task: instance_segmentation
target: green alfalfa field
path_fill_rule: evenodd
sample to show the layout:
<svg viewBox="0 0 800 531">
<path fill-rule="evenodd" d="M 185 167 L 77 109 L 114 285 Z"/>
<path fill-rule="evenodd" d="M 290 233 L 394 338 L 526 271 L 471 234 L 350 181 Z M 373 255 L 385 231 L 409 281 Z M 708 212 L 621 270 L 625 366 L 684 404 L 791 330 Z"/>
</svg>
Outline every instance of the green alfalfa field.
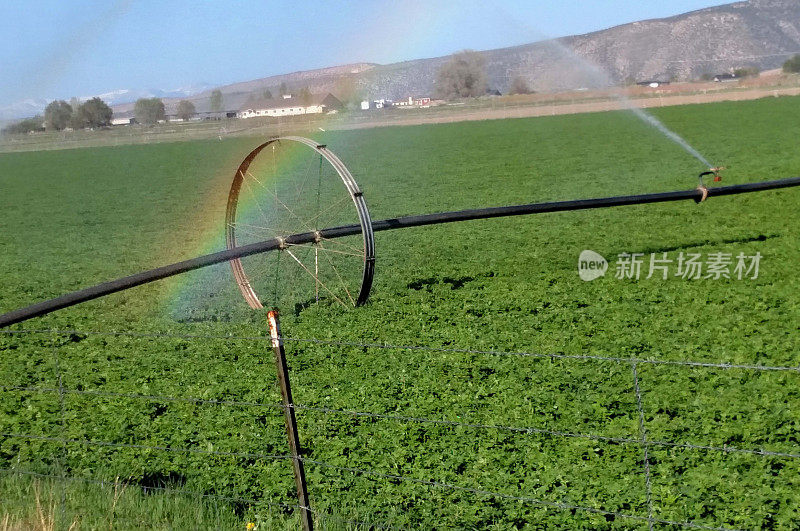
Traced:
<svg viewBox="0 0 800 531">
<path fill-rule="evenodd" d="M 370 303 L 356 310 L 325 303 L 281 309 L 284 336 L 322 341 L 286 341 L 302 441 L 306 453 L 311 502 L 320 526 L 356 526 L 340 520 L 426 528 L 646 528 L 648 519 L 729 528 L 800 527 L 799 372 L 641 363 L 611 361 L 580 356 L 796 367 L 800 350 L 800 190 L 793 189 L 723 198 L 471 222 L 377 233 L 377 272 Z M 91 528 L 115 516 L 114 526 L 231 527 L 261 520 L 263 528 L 297 525 L 296 512 L 266 502 L 296 503 L 289 461 L 264 457 L 287 454 L 274 371 L 263 314 L 244 305 L 226 264 L 120 293 L 11 328 L 77 331 L 81 333 L 1 334 L 0 465 L 5 471 L 2 511 L 24 521 L 35 505 L 35 488 L 67 500 L 59 517 Z M 3 312 L 76 289 L 221 248 L 225 203 L 234 169 L 259 138 L 216 140 L 0 155 L 0 308 Z M 703 165 L 627 112 L 313 133 L 347 164 L 364 191 L 373 219 L 456 209 L 694 188 Z M 800 98 L 772 98 L 758 101 L 664 108 L 652 112 L 725 171 L 723 185 L 799 175 Z M 687 280 L 675 275 L 646 277 L 650 253 L 761 254 L 759 278 Z M 584 283 L 577 273 L 578 254 L 588 248 L 608 258 L 611 267 L 604 277 Z M 620 253 L 644 253 L 641 279 L 615 278 L 615 262 Z M 114 490 L 74 478 L 117 480 L 129 486 L 113 509 Z M 210 495 L 202 500 L 173 493 L 143 495 L 139 484 Z M 8 473 L 8 468 L 73 479 L 67 482 Z M 351 343 L 436 347 L 432 349 L 376 348 Z M 337 411 L 375 412 L 386 417 L 358 416 Z M 147 449 L 138 446 L 200 450 L 190 452 Z M 667 444 L 647 445 L 647 475 L 643 439 Z M 725 446 L 754 452 L 719 451 Z"/>
</svg>

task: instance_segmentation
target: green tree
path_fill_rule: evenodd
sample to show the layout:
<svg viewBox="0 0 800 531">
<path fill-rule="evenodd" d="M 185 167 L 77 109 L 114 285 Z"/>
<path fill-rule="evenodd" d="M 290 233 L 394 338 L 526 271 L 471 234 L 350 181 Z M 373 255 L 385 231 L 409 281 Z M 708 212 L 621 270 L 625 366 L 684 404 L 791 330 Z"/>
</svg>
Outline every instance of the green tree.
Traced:
<svg viewBox="0 0 800 531">
<path fill-rule="evenodd" d="M 45 123 L 47 129 L 61 130 L 69 125 L 73 112 L 72 108 L 65 100 L 56 100 L 48 104 L 45 110 Z"/>
<path fill-rule="evenodd" d="M 783 71 L 786 73 L 800 73 L 800 54 L 796 54 L 786 61 L 783 65 Z"/>
<path fill-rule="evenodd" d="M 265 89 L 262 94 L 262 97 L 265 99 L 272 99 L 273 97 L 272 93 L 269 89 Z"/>
<path fill-rule="evenodd" d="M 758 77 L 760 73 L 760 68 L 753 66 L 751 67 L 746 67 L 735 69 L 733 73 L 736 77 L 741 78 L 754 77 Z"/>
<path fill-rule="evenodd" d="M 529 94 L 533 92 L 530 88 L 526 79 L 521 76 L 516 76 L 512 82 L 509 88 L 509 94 Z"/>
<path fill-rule="evenodd" d="M 210 99 L 210 108 L 212 112 L 220 112 L 223 107 L 223 97 L 222 93 L 219 89 L 215 89 L 211 94 Z"/>
<path fill-rule="evenodd" d="M 178 103 L 176 113 L 177 117 L 185 121 L 187 121 L 191 118 L 195 116 L 196 112 L 194 104 L 190 101 L 186 100 L 182 100 Z"/>
<path fill-rule="evenodd" d="M 487 86 L 487 78 L 485 70 L 485 58 L 477 52 L 469 50 L 465 50 L 454 54 L 439 70 L 436 80 L 436 94 L 443 99 L 456 98 L 477 97 L 485 94 Z"/>
<path fill-rule="evenodd" d="M 154 124 L 161 120 L 166 119 L 164 103 L 158 98 L 142 98 L 137 100 L 134 107 L 134 112 L 137 122 L 144 124 Z"/>
<path fill-rule="evenodd" d="M 95 97 L 79 105 L 74 111 L 71 122 L 73 128 L 98 127 L 106 126 L 110 125 L 113 114 L 112 110 L 102 99 Z"/>
<path fill-rule="evenodd" d="M 288 88 L 286 83 L 284 82 L 282 82 L 279 87 L 279 89 L 280 95 L 284 95 L 288 94 Z"/>
<path fill-rule="evenodd" d="M 44 131 L 44 119 L 41 115 L 36 117 L 25 119 L 13 124 L 11 124 L 2 129 L 2 134 L 26 134 L 35 131 Z"/>
</svg>

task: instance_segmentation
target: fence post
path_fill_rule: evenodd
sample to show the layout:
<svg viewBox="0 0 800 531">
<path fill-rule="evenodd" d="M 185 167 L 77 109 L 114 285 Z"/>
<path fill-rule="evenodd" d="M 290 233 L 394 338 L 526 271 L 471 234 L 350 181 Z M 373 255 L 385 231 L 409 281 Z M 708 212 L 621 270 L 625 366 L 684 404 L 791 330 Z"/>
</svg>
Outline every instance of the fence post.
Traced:
<svg viewBox="0 0 800 531">
<path fill-rule="evenodd" d="M 275 355 L 278 380 L 282 396 L 285 416 L 285 421 L 288 443 L 292 458 L 295 479 L 299 504 L 302 508 L 301 516 L 304 531 L 313 531 L 313 522 L 307 488 L 304 466 L 300 453 L 299 437 L 291 391 L 288 366 L 283 342 L 280 333 L 279 315 L 277 310 L 269 310 L 268 317 L 271 341 Z"/>
</svg>

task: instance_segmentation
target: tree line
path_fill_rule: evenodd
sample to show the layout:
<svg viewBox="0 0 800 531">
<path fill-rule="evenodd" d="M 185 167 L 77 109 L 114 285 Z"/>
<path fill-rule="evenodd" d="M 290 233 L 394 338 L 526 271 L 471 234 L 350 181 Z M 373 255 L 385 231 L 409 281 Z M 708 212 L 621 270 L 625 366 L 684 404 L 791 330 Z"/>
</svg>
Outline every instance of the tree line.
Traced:
<svg viewBox="0 0 800 531">
<path fill-rule="evenodd" d="M 75 97 L 69 102 L 62 100 L 54 100 L 47 105 L 44 111 L 44 115 L 39 115 L 16 122 L 2 129 L 2 133 L 9 134 L 21 134 L 48 130 L 53 131 L 60 131 L 68 128 L 77 129 L 95 128 L 110 126 L 112 121 L 113 111 L 102 99 L 96 97 L 80 103 Z M 149 125 L 166 119 L 165 105 L 160 98 L 141 98 L 134 103 L 134 114 L 136 122 Z M 187 100 L 181 100 L 178 104 L 176 110 L 176 116 L 184 120 L 188 120 L 197 115 L 194 104 Z"/>
<path fill-rule="evenodd" d="M 27 133 L 33 131 L 93 128 L 111 125 L 113 110 L 100 98 L 96 97 L 80 103 L 75 97 L 70 103 L 64 100 L 56 100 L 47 105 L 44 115 L 26 119 L 5 127 L 2 133 Z M 439 69 L 436 76 L 436 96 L 445 99 L 473 98 L 485 95 L 488 90 L 488 80 L 485 59 L 482 54 L 471 50 L 463 50 L 452 55 Z M 153 124 L 166 119 L 166 110 L 161 98 L 141 98 L 134 103 L 134 115 L 137 122 L 143 124 Z M 352 78 L 343 78 L 335 90 L 347 104 L 361 100 Z M 518 76 L 511 81 L 507 94 L 528 94 L 533 92 L 526 78 Z M 197 115 L 194 104 L 187 100 L 181 100 L 176 107 L 176 116 L 183 120 L 188 120 Z M 800 54 L 796 54 L 783 63 L 783 72 L 788 73 L 800 73 Z M 217 89 L 210 94 L 210 108 L 212 112 L 220 112 L 223 108 L 223 94 Z M 740 68 L 734 73 L 738 77 L 758 76 L 758 68 Z M 299 98 L 307 104 L 313 97 L 307 87 L 300 90 Z M 260 96 L 267 99 L 274 97 L 270 89 L 265 89 Z M 281 94 L 289 93 L 285 82 L 276 89 Z"/>
<path fill-rule="evenodd" d="M 96 97 L 81 103 L 75 97 L 71 102 L 56 100 L 48 104 L 42 116 L 22 120 L 3 129 L 3 133 L 27 133 L 32 131 L 94 128 L 110 126 L 114 111 L 101 99 Z M 441 68 L 437 76 L 437 96 L 444 98 L 456 98 L 477 97 L 485 94 L 488 86 L 483 55 L 473 51 L 465 50 L 455 54 Z M 166 108 L 161 98 L 139 98 L 134 105 L 133 114 L 137 123 L 149 125 L 166 120 Z M 336 88 L 346 106 L 356 108 L 360 95 L 352 78 L 342 78 Z M 176 117 L 186 121 L 197 115 L 196 108 L 191 101 L 181 99 L 176 108 Z M 209 105 L 211 112 L 221 112 L 223 108 L 223 93 L 218 88 L 210 93 Z M 530 93 L 526 80 L 521 77 L 512 81 L 510 93 Z M 313 95 L 308 87 L 302 87 L 297 94 L 299 100 L 306 105 L 312 103 Z M 281 95 L 289 93 L 288 85 L 284 82 L 274 89 Z M 266 88 L 259 96 L 268 99 L 273 98 L 273 92 Z"/>
<path fill-rule="evenodd" d="M 79 104 L 76 98 L 71 104 L 63 100 L 56 100 L 48 104 L 44 111 L 43 124 L 46 129 L 53 130 L 62 130 L 68 127 L 76 129 L 100 127 L 110 125 L 113 113 L 112 109 L 100 98 L 95 97 Z"/>
<path fill-rule="evenodd" d="M 56 100 L 49 103 L 44 111 L 44 116 L 38 115 L 10 125 L 3 129 L 3 133 L 27 133 L 32 131 L 53 130 L 62 130 L 68 128 L 77 129 L 101 127 L 110 125 L 113 113 L 112 109 L 100 98 L 96 97 L 80 103 L 75 97 L 70 104 L 64 100 Z"/>
</svg>

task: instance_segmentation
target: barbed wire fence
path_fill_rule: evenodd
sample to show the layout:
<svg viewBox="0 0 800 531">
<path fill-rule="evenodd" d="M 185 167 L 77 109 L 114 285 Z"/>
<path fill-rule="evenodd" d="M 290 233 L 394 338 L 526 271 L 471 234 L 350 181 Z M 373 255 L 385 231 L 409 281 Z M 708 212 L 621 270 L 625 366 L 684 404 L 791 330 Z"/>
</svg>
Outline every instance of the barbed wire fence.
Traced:
<svg viewBox="0 0 800 531">
<path fill-rule="evenodd" d="M 313 355 L 315 348 L 348 348 L 379 356 L 401 352 L 465 355 L 493 358 L 542 360 L 570 364 L 608 365 L 629 370 L 627 389 L 638 432 L 625 435 L 609 435 L 580 429 L 554 429 L 537 424 L 536 417 L 517 424 L 451 420 L 444 410 L 440 418 L 344 407 L 299 401 L 285 406 L 276 398 L 274 369 L 259 394 L 270 399 L 239 400 L 227 387 L 221 396 L 118 391 L 101 383 L 86 384 L 73 361 L 87 354 L 78 346 L 89 337 L 97 341 L 99 357 L 136 360 L 138 341 L 182 341 L 194 347 L 209 342 L 223 346 L 230 353 L 244 347 L 252 351 L 244 369 L 253 370 L 252 359 L 262 355 L 265 366 L 257 368 L 258 377 L 265 377 L 271 364 L 270 337 L 191 334 L 63 330 L 5 329 L 0 330 L 0 351 L 4 353 L 4 382 L 0 382 L 3 410 L 0 419 L 0 476 L 55 482 L 58 486 L 58 500 L 54 500 L 56 528 L 67 528 L 80 515 L 71 504 L 67 489 L 73 484 L 137 490 L 145 495 L 159 493 L 232 506 L 240 518 L 252 511 L 269 511 L 290 521 L 306 509 L 321 528 L 390 528 L 430 524 L 390 518 L 391 507 L 370 506 L 368 511 L 335 510 L 350 481 L 344 478 L 341 492 L 323 483 L 330 475 L 336 480 L 349 476 L 371 482 L 374 493 L 402 484 L 424 489 L 419 502 L 432 501 L 426 512 L 435 520 L 446 496 L 458 496 L 461 504 L 479 505 L 493 502 L 511 502 L 579 521 L 593 516 L 628 527 L 710 529 L 732 529 L 725 519 L 714 524 L 710 515 L 691 515 L 685 520 L 662 517 L 662 504 L 656 502 L 653 489 L 659 479 L 653 476 L 651 451 L 662 449 L 687 451 L 704 455 L 727 455 L 792 462 L 800 457 L 794 430 L 762 447 L 664 439 L 652 436 L 642 367 L 666 367 L 681 370 L 725 371 L 746 374 L 799 374 L 800 366 L 749 364 L 714 361 L 450 348 L 427 345 L 374 343 L 293 337 L 280 338 L 289 346 L 305 345 Z M 502 433 L 545 438 L 558 445 L 573 439 L 605 444 L 637 451 L 636 468 L 626 473 L 641 480 L 637 500 L 624 510 L 602 499 L 543 496 L 522 489 L 484 487 L 470 479 L 461 484 L 446 478 L 459 476 L 451 471 L 391 465 L 384 455 L 373 455 L 365 465 L 357 460 L 318 458 L 327 433 L 306 439 L 301 428 L 302 462 L 313 472 L 309 478 L 310 506 L 301 506 L 292 498 L 290 454 L 281 438 L 281 414 L 289 407 L 301 418 L 316 413 L 348 419 L 467 431 L 460 438 L 471 442 L 472 434 Z M 172 430 L 192 433 L 182 439 L 195 445 L 153 441 L 153 435 L 134 437 L 136 426 L 114 427 L 114 412 L 91 400 L 241 409 L 238 418 L 268 416 L 243 438 L 238 433 L 202 434 L 213 429 L 199 421 L 193 426 L 192 409 L 181 410 L 183 426 L 159 427 L 161 436 Z M 198 465 L 205 457 L 212 461 L 195 471 L 212 478 L 191 489 L 181 482 L 143 480 L 149 470 Z M 116 477 L 99 476 L 86 463 L 104 456 L 111 463 L 118 452 L 130 452 L 121 465 L 145 464 L 136 470 L 115 470 Z M 252 480 L 256 486 L 273 483 L 277 486 L 265 494 L 235 482 Z M 121 352 L 108 338 L 132 340 L 133 351 Z M 10 508 L 21 500 L 0 494 L 0 507 Z M 149 523 L 112 511 L 112 520 Z M 199 459 L 170 460 L 162 455 L 193 456 Z M 73 450 L 77 447 L 96 453 L 87 457 Z M 247 469 L 265 464 L 257 474 L 248 475 Z M 208 442 L 211 435 L 219 435 L 224 441 Z M 200 362 L 187 356 L 186 366 Z M 305 369 L 294 367 L 293 379 Z M 72 404 L 73 396 L 89 400 Z M 349 445 L 365 444 L 364 440 L 352 440 Z M 118 429 L 118 438 L 108 436 Z M 193 388 L 203 389 L 203 381 Z"/>
</svg>

